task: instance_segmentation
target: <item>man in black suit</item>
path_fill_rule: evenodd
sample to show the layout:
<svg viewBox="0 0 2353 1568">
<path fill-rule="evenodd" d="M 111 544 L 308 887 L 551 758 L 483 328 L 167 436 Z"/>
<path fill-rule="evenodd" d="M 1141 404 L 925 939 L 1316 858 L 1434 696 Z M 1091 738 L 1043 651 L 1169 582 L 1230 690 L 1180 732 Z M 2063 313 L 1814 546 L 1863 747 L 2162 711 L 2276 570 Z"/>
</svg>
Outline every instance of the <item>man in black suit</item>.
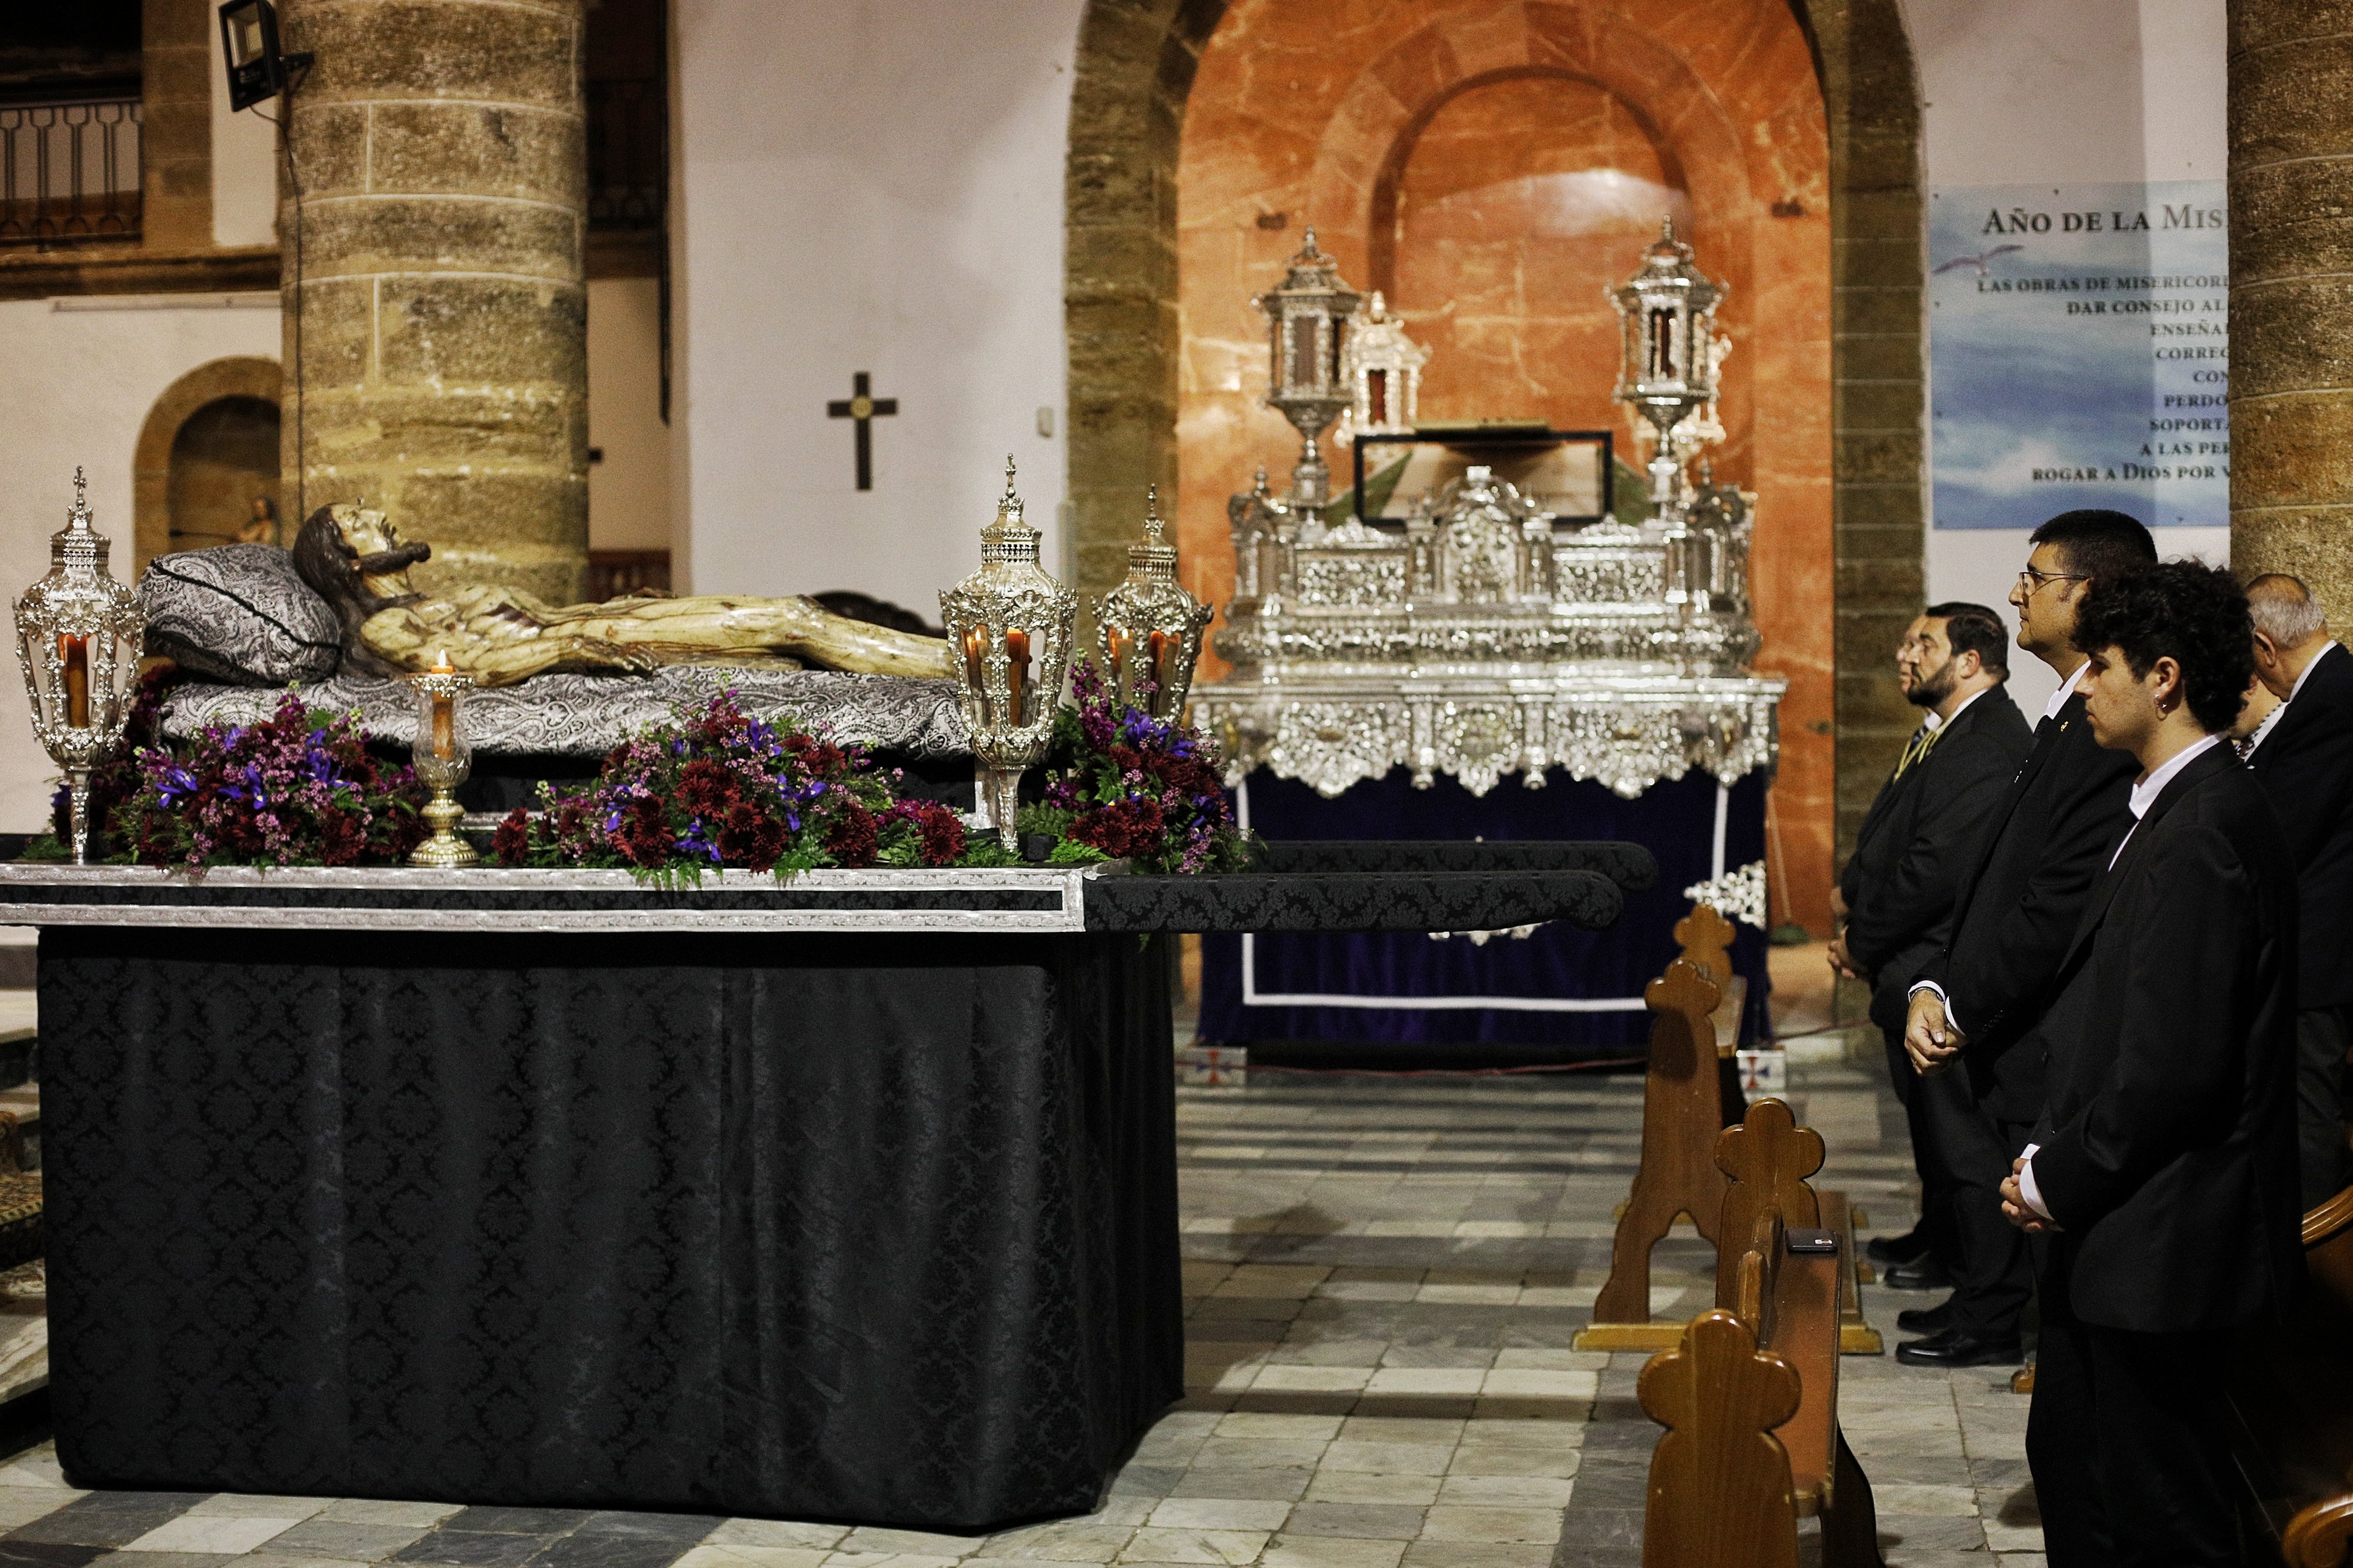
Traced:
<svg viewBox="0 0 2353 1568">
<path fill-rule="evenodd" d="M 2347 1052 L 2353 1045 L 2353 964 L 2346 961 L 2353 937 L 2353 658 L 2330 636 L 2321 607 L 2300 579 L 2277 574 L 2256 577 L 2248 586 L 2257 678 L 2284 703 L 2278 719 L 2254 743 L 2248 761 L 2279 816 L 2300 880 L 2296 1092 L 2301 1201 L 2308 1210 L 2343 1190 L 2349 1178 L 2343 1089 Z"/>
<path fill-rule="evenodd" d="M 2009 634 L 1998 615 L 1983 605 L 1956 602 L 1932 605 L 1912 624 L 1897 653 L 1898 682 L 1909 701 L 1927 711 L 1867 815 L 1838 887 L 1841 928 L 1830 947 L 1833 968 L 1873 985 L 1871 1018 L 1882 1027 L 1894 1086 L 1905 1108 L 1923 1192 L 1922 1222 L 1915 1235 L 1895 1245 L 1907 1259 L 1925 1256 L 1948 1270 L 1955 1261 L 1951 1172 L 1936 1143 L 1936 1124 L 1921 1096 L 1953 1093 L 1944 1083 L 1920 1079 L 1904 1048 L 1908 983 L 1937 949 L 1984 824 L 2030 747 L 2029 730 L 2006 691 Z"/>
<path fill-rule="evenodd" d="M 2102 869 L 2129 824 L 2130 759 L 2098 747 L 2071 686 L 2085 659 L 2073 640 L 2077 609 L 2093 586 L 2154 565 L 2156 552 L 2147 529 L 2128 516 L 2105 510 L 2061 513 L 2034 531 L 2029 561 L 2009 598 L 2019 616 L 2018 644 L 2050 665 L 2062 681 L 2034 733 L 2033 747 L 1995 810 L 1975 868 L 1963 885 L 1947 946 L 1920 970 L 1910 998 L 1906 1049 L 1924 1075 L 1944 1069 L 1958 1055 L 1963 1065 L 1957 1085 L 1971 1109 L 1938 1132 L 1953 1161 L 1960 1258 L 1953 1296 L 1940 1307 L 1898 1321 L 1927 1337 L 1898 1345 L 1897 1358 L 1907 1364 L 1949 1367 L 2014 1363 L 2021 1359 L 2021 1320 L 2032 1293 L 2031 1266 L 2022 1237 L 2001 1219 L 1999 1186 L 2043 1104 L 2045 1047 L 2036 1029 L 2054 993 L 2058 960 Z"/>
<path fill-rule="evenodd" d="M 2005 1216 L 2024 1230 L 2050 1235 L 2041 1279 L 2042 1333 L 2027 1442 L 2051 1568 L 2239 1563 L 2221 1346 L 2235 1327 L 2285 1301 L 2302 1269 L 2294 1113 L 2297 890 L 2289 846 L 2264 791 L 2222 738 L 2238 714 L 2251 666 L 2247 602 L 2226 571 L 2175 562 L 2094 590 L 2079 620 L 2089 723 L 2102 744 L 2128 755 L 2138 769 L 2129 805 L 2135 819 L 2066 945 L 2042 1033 L 2053 1048 L 2049 1108 L 2002 1189 Z"/>
</svg>

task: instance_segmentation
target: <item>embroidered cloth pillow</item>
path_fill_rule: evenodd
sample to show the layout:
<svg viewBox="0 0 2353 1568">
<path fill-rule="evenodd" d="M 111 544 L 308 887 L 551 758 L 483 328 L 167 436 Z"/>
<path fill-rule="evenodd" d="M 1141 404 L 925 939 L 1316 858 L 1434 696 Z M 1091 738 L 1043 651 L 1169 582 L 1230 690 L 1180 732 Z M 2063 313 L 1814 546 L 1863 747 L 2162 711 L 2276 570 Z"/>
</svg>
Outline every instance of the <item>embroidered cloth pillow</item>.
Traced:
<svg viewBox="0 0 2353 1568">
<path fill-rule="evenodd" d="M 322 681 L 334 675 L 341 656 L 340 626 L 333 610 L 298 576 L 289 551 L 269 544 L 244 543 L 161 556 L 151 563 L 135 589 L 147 620 L 148 653 L 173 658 L 195 675 L 239 685 L 277 687 Z"/>
</svg>

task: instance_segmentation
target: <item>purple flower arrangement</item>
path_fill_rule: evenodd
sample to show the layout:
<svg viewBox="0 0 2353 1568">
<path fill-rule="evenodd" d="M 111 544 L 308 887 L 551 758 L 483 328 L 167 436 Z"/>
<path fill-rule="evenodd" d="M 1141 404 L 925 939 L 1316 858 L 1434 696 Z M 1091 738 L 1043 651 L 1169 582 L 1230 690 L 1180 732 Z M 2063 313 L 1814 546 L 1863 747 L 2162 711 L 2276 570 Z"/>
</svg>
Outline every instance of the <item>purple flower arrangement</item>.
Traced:
<svg viewBox="0 0 2353 1568">
<path fill-rule="evenodd" d="M 492 858 L 504 867 L 627 867 L 656 879 L 697 880 L 704 871 L 733 868 L 782 873 L 827 866 L 942 866 L 955 863 L 965 850 L 963 824 L 954 812 L 932 801 L 902 801 L 861 751 L 787 720 L 774 723 L 743 712 L 733 692 L 723 692 L 701 710 L 681 710 L 670 722 L 640 732 L 608 753 L 596 782 L 574 792 L 546 792 L 543 813 L 516 809 L 493 837 Z"/>
<path fill-rule="evenodd" d="M 1244 868 L 1249 859 L 1249 837 L 1238 828 L 1214 757 L 1197 730 L 1172 721 L 1156 720 L 1139 708 L 1116 706 L 1092 660 L 1085 659 L 1071 673 L 1075 705 L 1058 714 L 1055 754 L 1066 760 L 1046 788 L 1042 826 L 1107 858 L 1131 859 L 1144 868 L 1172 874 Z"/>
<path fill-rule="evenodd" d="M 368 754 L 353 717 L 307 711 L 299 697 L 289 692 L 271 719 L 259 724 L 206 728 L 180 751 L 159 745 L 142 748 L 130 760 L 137 771 L 132 787 L 106 820 L 119 848 L 139 863 L 195 868 L 211 865 L 392 865 L 404 859 L 427 833 L 419 812 L 427 795 L 407 768 L 388 766 Z"/>
</svg>

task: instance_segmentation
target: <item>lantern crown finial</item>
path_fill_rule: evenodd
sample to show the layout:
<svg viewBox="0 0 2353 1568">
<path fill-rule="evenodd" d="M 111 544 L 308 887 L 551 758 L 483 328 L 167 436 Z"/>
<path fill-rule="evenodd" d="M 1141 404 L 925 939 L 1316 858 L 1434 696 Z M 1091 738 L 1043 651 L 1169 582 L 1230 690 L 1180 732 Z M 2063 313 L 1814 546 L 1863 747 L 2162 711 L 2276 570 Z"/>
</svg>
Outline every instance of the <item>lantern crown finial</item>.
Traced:
<svg viewBox="0 0 2353 1568">
<path fill-rule="evenodd" d="M 69 526 L 86 529 L 90 526 L 91 515 L 86 500 L 87 483 L 84 469 L 78 464 L 73 482 L 76 493 L 74 505 L 69 510 Z"/>
<path fill-rule="evenodd" d="M 1023 501 L 1014 490 L 1015 467 L 1013 458 L 1009 454 L 1007 462 L 1007 488 L 992 521 L 981 530 L 983 562 L 1021 562 L 1035 565 L 1039 560 L 1040 531 L 1026 522 Z"/>
<path fill-rule="evenodd" d="M 1147 487 L 1147 513 L 1144 523 L 1146 543 L 1158 544 L 1163 537 L 1164 522 L 1157 510 L 1156 485 Z"/>
</svg>

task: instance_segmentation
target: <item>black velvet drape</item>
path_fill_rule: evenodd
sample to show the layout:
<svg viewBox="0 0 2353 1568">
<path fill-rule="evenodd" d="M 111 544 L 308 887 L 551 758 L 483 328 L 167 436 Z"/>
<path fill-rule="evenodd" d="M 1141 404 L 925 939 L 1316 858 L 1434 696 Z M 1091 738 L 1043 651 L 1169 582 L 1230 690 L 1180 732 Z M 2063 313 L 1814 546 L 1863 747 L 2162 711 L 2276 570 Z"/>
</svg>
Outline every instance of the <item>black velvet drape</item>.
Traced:
<svg viewBox="0 0 2353 1568">
<path fill-rule="evenodd" d="M 392 935 L 371 932 L 50 928 L 40 941 L 54 1415 L 61 1463 L 77 1485 L 707 1511 L 966 1530 L 1090 1508 L 1121 1455 L 1182 1386 L 1166 940 L 1121 935 Z"/>
</svg>

